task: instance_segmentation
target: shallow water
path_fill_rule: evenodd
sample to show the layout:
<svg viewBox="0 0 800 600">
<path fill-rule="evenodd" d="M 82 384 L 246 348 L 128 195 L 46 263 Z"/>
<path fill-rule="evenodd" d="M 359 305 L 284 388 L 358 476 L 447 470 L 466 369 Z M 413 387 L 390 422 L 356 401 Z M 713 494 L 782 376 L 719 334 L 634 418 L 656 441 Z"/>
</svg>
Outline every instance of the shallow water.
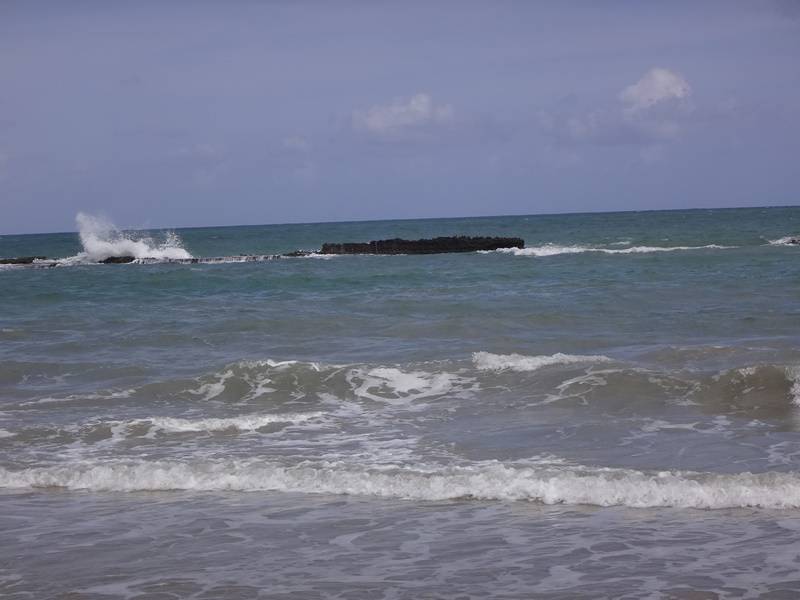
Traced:
<svg viewBox="0 0 800 600">
<path fill-rule="evenodd" d="M 800 591 L 800 437 L 800 248 L 785 242 L 800 232 L 800 208 L 773 208 L 190 229 L 173 232 L 125 233 L 84 220 L 82 233 L 0 237 L 0 256 L 44 255 L 60 260 L 54 268 L 7 267 L 0 271 L 0 480 L 4 542 L 0 547 L 0 591 L 10 597 L 286 597 L 309 598 L 607 597 L 795 597 Z M 521 236 L 526 249 L 453 255 L 304 257 L 250 263 L 168 264 L 164 258 L 264 255 L 318 247 L 324 242 L 458 234 Z M 133 249 L 149 264 L 98 265 L 91 262 Z"/>
</svg>

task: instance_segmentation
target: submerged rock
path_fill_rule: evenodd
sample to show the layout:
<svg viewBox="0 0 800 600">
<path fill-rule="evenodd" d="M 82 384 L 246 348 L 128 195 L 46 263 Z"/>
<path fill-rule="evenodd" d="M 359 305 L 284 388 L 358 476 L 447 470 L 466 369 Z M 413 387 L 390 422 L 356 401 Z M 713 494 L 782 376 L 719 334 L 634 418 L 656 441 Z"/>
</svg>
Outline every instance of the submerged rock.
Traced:
<svg viewBox="0 0 800 600">
<path fill-rule="evenodd" d="M 439 237 L 430 239 L 408 240 L 398 238 L 358 243 L 324 243 L 321 249 L 321 254 L 426 254 L 464 252 L 485 251 L 496 250 L 501 248 L 524 247 L 524 241 L 520 238 L 484 237 L 454 236 L 456 237 Z"/>
</svg>

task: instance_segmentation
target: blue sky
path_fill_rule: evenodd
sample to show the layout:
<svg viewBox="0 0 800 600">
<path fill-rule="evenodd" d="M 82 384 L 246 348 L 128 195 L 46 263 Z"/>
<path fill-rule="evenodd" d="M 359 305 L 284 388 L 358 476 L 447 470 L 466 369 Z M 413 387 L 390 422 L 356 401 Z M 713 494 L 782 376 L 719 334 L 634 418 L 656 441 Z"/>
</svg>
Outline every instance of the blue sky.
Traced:
<svg viewBox="0 0 800 600">
<path fill-rule="evenodd" d="M 607 2 L 121 2 L 3 2 L 0 6 L 0 233 L 73 230 L 77 211 L 102 214 L 125 227 L 183 226 L 665 208 L 800 204 L 800 2 L 792 0 L 753 2 L 647 2 L 611 0 Z"/>
</svg>

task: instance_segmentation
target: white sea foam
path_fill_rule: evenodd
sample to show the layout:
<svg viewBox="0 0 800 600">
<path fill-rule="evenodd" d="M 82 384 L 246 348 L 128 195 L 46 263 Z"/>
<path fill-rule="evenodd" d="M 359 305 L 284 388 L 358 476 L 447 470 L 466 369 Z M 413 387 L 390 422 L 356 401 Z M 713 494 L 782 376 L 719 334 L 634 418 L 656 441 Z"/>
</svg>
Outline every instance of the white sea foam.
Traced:
<svg viewBox="0 0 800 600">
<path fill-rule="evenodd" d="M 650 253 L 653 252 L 666 252 L 692 250 L 713 249 L 728 249 L 735 248 L 735 246 L 728 246 L 713 244 L 707 244 L 709 245 L 697 246 L 682 246 L 664 247 L 642 246 L 638 246 L 622 249 L 597 249 L 596 251 L 612 254 Z"/>
<path fill-rule="evenodd" d="M 771 245 L 794 246 L 798 245 L 798 240 L 800 240 L 800 236 L 786 236 L 773 240 L 769 240 L 769 244 Z"/>
<path fill-rule="evenodd" d="M 790 391 L 793 404 L 800 406 L 800 366 L 787 366 L 784 371 L 792 384 Z"/>
<path fill-rule="evenodd" d="M 203 401 L 208 401 L 222 394 L 225 390 L 225 385 L 226 381 L 233 377 L 234 373 L 230 368 L 222 373 L 216 374 L 217 380 L 201 384 L 197 389 L 187 390 L 187 392 L 194 395 L 201 396 Z"/>
<path fill-rule="evenodd" d="M 312 252 L 296 256 L 281 254 L 269 254 L 237 255 L 210 257 L 203 257 L 197 258 L 189 256 L 185 257 L 158 256 L 152 257 L 142 257 L 136 258 L 133 262 L 137 264 L 207 264 L 211 265 L 224 264 L 252 263 L 269 262 L 284 259 L 331 259 L 341 255 L 328 255 Z"/>
<path fill-rule="evenodd" d="M 266 491 L 362 495 L 422 500 L 468 499 L 533 501 L 548 504 L 583 504 L 604 506 L 655 507 L 676 507 L 714 509 L 741 507 L 780 509 L 800 507 L 800 474 L 780 472 L 724 474 L 673 471 L 651 472 L 623 469 L 562 465 L 527 465 L 489 462 L 457 467 L 433 467 L 424 465 L 403 468 L 389 465 L 349 466 L 341 462 L 303 463 L 291 466 L 257 460 L 208 460 L 189 463 L 174 461 L 136 461 L 124 462 L 85 463 L 14 470 L 0 468 L 0 488 L 60 488 L 105 491 L 217 490 Z"/>
<path fill-rule="evenodd" d="M 135 237 L 133 233 L 121 231 L 108 221 L 95 216 L 79 213 L 76 218 L 80 239 L 84 250 L 77 255 L 59 262 L 63 264 L 95 263 L 111 257 L 131 256 L 137 259 L 191 259 L 192 257 L 182 246 L 180 238 L 173 232 L 168 232 L 164 240 L 160 243 L 149 237 Z"/>
<path fill-rule="evenodd" d="M 353 389 L 354 394 L 359 397 L 390 404 L 408 404 L 415 400 L 443 395 L 470 383 L 467 379 L 451 373 L 430 373 L 423 371 L 403 371 L 396 368 L 378 367 L 376 368 L 360 368 L 352 369 L 347 375 L 347 380 Z"/>
<path fill-rule="evenodd" d="M 243 361 L 239 364 L 243 366 L 250 367 L 266 366 L 271 368 L 280 369 L 286 369 L 295 366 L 300 366 L 309 368 L 317 372 L 321 371 L 322 369 L 321 365 L 316 362 L 304 362 L 293 360 L 276 361 L 271 359 L 260 361 Z M 328 367 L 337 368 L 341 365 L 331 365 Z"/>
<path fill-rule="evenodd" d="M 264 262 L 276 260 L 283 258 L 281 255 L 271 254 L 263 255 L 238 255 L 211 257 L 195 258 L 190 255 L 186 257 L 165 257 L 161 256 L 151 257 L 143 257 L 137 258 L 134 262 L 137 264 L 160 264 L 164 263 L 179 264 L 229 264 L 259 262 Z"/>
<path fill-rule="evenodd" d="M 303 362 L 291 360 L 280 361 L 268 360 L 248 360 L 231 363 L 221 370 L 210 375 L 203 376 L 195 380 L 198 384 L 197 387 L 185 390 L 186 393 L 201 397 L 203 401 L 213 400 L 225 392 L 230 382 L 242 381 L 249 387 L 249 391 L 238 397 L 240 401 L 253 400 L 263 395 L 276 392 L 279 385 L 274 378 L 280 373 L 292 368 L 320 372 L 325 368 L 330 369 L 339 369 L 338 365 L 327 365 L 323 366 L 314 362 Z"/>
<path fill-rule="evenodd" d="M 472 355 L 473 362 L 477 369 L 497 371 L 507 370 L 516 371 L 533 371 L 547 366 L 564 364 L 585 363 L 612 362 L 611 358 L 601 355 L 574 355 L 559 353 L 551 355 L 528 356 L 517 354 L 502 355 L 485 352 L 477 352 Z"/>
<path fill-rule="evenodd" d="M 564 246 L 551 244 L 547 244 L 542 246 L 518 248 L 514 247 L 510 248 L 501 248 L 496 250 L 484 251 L 478 251 L 483 254 L 492 253 L 512 254 L 516 256 L 535 256 L 542 257 L 563 254 L 570 254 L 587 252 L 589 249 L 583 246 Z"/>
<path fill-rule="evenodd" d="M 705 431 L 698 428 L 699 422 L 687 423 L 676 423 L 659 419 L 648 419 L 641 427 L 641 431 L 648 433 L 655 433 L 665 431 L 672 431 L 683 430 L 703 433 Z"/>
<path fill-rule="evenodd" d="M 487 253 L 492 252 L 510 254 L 517 256 L 525 256 L 544 257 L 565 254 L 574 254 L 592 252 L 608 254 L 630 254 L 664 252 L 709 249 L 724 249 L 735 248 L 731 246 L 725 246 L 714 244 L 699 246 L 670 246 L 666 247 L 656 246 L 635 246 L 627 248 L 607 248 L 575 245 L 567 246 L 552 244 L 544 244 L 546 245 L 521 248 L 503 248 L 492 251 L 485 251 L 480 253 Z"/>
<path fill-rule="evenodd" d="M 0 439 L 5 438 L 12 437 L 16 435 L 15 433 L 2 429 L 0 429 Z"/>
<path fill-rule="evenodd" d="M 29 406 L 41 404 L 76 402 L 96 400 L 112 400 L 128 398 L 137 391 L 134 389 L 125 389 L 121 390 L 110 390 L 106 392 L 102 392 L 86 394 L 75 394 L 62 397 L 45 397 L 20 403 L 20 406 Z"/>
<path fill-rule="evenodd" d="M 154 417 L 146 419 L 139 419 L 128 424 L 149 423 L 156 429 L 169 432 L 187 432 L 236 430 L 241 431 L 255 431 L 270 424 L 279 423 L 300 423 L 319 418 L 324 414 L 320 412 L 269 414 L 263 415 L 247 415 L 236 417 L 220 418 L 191 419 L 167 417 Z"/>
<path fill-rule="evenodd" d="M 699 421 L 688 423 L 678 423 L 661 419 L 644 419 L 644 423 L 641 427 L 641 431 L 647 433 L 659 433 L 665 431 L 689 431 L 699 434 L 720 434 L 727 435 L 732 433 L 730 429 L 731 421 L 726 417 L 721 415 L 714 418 L 710 423 Z"/>
<path fill-rule="evenodd" d="M 564 393 L 568 390 L 576 386 L 589 387 L 589 388 L 608 385 L 608 381 L 603 375 L 622 372 L 613 368 L 608 370 L 590 371 L 574 377 L 570 378 L 561 382 L 556 388 L 559 392 Z"/>
</svg>

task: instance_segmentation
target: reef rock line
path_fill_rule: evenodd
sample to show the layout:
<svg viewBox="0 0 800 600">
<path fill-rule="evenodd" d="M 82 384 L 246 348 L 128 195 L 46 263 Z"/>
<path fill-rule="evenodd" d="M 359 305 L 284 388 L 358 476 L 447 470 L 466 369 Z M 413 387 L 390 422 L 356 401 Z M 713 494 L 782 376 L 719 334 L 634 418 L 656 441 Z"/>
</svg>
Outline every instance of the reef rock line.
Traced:
<svg viewBox="0 0 800 600">
<path fill-rule="evenodd" d="M 519 238 L 455 236 L 457 237 L 438 237 L 430 239 L 406 240 L 398 238 L 358 243 L 324 243 L 320 251 L 321 254 L 426 254 L 484 251 L 496 250 L 501 248 L 524 247 L 524 240 Z"/>
</svg>

